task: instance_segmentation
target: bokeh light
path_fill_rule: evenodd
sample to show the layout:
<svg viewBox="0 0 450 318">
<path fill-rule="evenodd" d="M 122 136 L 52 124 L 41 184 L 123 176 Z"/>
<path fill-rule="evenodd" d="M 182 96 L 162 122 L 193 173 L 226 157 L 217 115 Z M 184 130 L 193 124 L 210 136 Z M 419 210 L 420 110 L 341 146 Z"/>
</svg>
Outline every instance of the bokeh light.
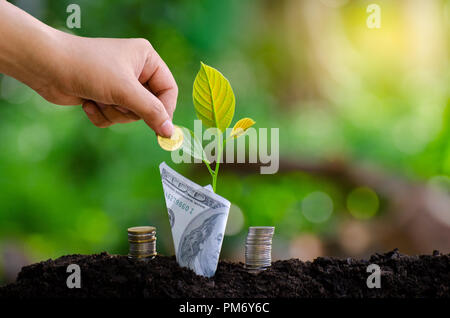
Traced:
<svg viewBox="0 0 450 318">
<path fill-rule="evenodd" d="M 236 235 L 237 234 L 242 230 L 244 223 L 244 216 L 241 210 L 237 205 L 233 204 L 231 204 L 230 210 L 229 212 L 227 224 L 226 226 L 225 235 L 230 236 Z"/>
<path fill-rule="evenodd" d="M 347 198 L 347 209 L 355 218 L 360 219 L 370 219 L 375 215 L 378 210 L 379 204 L 379 200 L 377 194 L 371 189 L 367 187 L 359 187 L 350 192 Z"/>
<path fill-rule="evenodd" d="M 345 252 L 352 256 L 361 254 L 367 249 L 371 242 L 371 236 L 369 228 L 367 224 L 362 222 L 353 220 L 348 220 L 339 225 L 338 231 L 339 235 L 339 242 Z"/>
<path fill-rule="evenodd" d="M 294 238 L 290 243 L 289 248 L 289 254 L 291 258 L 298 258 L 303 261 L 311 261 L 318 257 L 323 255 L 324 251 L 323 245 L 320 239 L 316 235 L 310 234 L 304 234 Z"/>
<path fill-rule="evenodd" d="M 323 192 L 317 191 L 307 195 L 303 200 L 301 204 L 302 212 L 306 219 L 314 223 L 321 223 L 327 221 L 331 215 L 333 211 L 333 202 L 329 195 Z"/>
</svg>

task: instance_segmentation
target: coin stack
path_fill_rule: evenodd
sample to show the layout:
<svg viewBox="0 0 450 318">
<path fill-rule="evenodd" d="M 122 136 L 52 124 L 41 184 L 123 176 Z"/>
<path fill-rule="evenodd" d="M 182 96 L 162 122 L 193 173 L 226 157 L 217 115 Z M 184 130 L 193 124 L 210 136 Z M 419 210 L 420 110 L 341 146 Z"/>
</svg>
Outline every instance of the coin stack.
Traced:
<svg viewBox="0 0 450 318">
<path fill-rule="evenodd" d="M 271 257 L 272 237 L 274 233 L 274 227 L 266 226 L 252 226 L 254 227 L 249 227 L 249 231 L 247 236 L 245 248 L 245 267 L 251 271 L 257 272 L 266 269 L 271 266 Z"/>
<path fill-rule="evenodd" d="M 128 228 L 129 253 L 127 257 L 134 259 L 140 259 L 145 260 L 150 259 L 155 257 L 156 253 L 156 228 L 151 226 L 140 226 L 138 227 L 134 227 Z"/>
</svg>

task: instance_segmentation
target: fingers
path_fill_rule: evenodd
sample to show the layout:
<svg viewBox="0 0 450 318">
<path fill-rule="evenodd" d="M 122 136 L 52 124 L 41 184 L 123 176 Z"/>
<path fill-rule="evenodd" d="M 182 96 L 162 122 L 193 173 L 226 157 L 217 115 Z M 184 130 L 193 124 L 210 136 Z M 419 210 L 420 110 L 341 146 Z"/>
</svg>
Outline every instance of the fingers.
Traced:
<svg viewBox="0 0 450 318">
<path fill-rule="evenodd" d="M 92 123 L 96 126 L 100 128 L 105 128 L 117 123 L 128 123 L 133 122 L 141 118 L 132 112 L 125 109 L 124 108 L 120 111 L 114 106 L 97 103 L 90 101 L 84 101 L 83 104 L 83 109 Z"/>
<path fill-rule="evenodd" d="M 116 106 L 114 107 L 120 111 L 125 114 L 130 112 L 129 110 L 120 106 Z"/>
<path fill-rule="evenodd" d="M 142 72 L 139 78 L 139 82 L 146 84 L 152 93 L 161 101 L 169 116 L 172 120 L 176 105 L 178 93 L 178 88 L 174 78 L 168 67 L 158 54 L 153 49 L 152 52 L 147 59 Z"/>
<path fill-rule="evenodd" d="M 97 106 L 96 104 L 91 101 L 84 101 L 82 105 L 82 107 L 89 119 L 94 125 L 100 128 L 105 128 L 111 125 L 112 124 L 109 120 L 105 118 L 100 110 Z"/>
<path fill-rule="evenodd" d="M 119 105 L 131 110 L 140 117 L 160 136 L 169 137 L 171 136 L 174 128 L 171 119 L 162 102 L 138 81 L 131 83 L 127 89 L 123 91 L 123 95 L 121 99 L 123 104 Z"/>
<path fill-rule="evenodd" d="M 140 117 L 124 108 L 122 108 L 119 111 L 117 106 L 107 105 L 101 103 L 97 103 L 98 106 L 105 118 L 109 120 L 112 124 L 119 123 L 128 123 L 133 122 L 140 119 Z"/>
</svg>

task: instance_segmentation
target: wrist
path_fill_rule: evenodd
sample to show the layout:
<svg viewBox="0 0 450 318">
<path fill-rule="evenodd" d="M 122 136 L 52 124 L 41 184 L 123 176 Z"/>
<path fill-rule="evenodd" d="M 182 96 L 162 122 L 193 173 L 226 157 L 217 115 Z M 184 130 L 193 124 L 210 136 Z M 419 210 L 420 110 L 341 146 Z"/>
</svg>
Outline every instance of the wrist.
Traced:
<svg viewBox="0 0 450 318">
<path fill-rule="evenodd" d="M 62 37 L 61 32 L 46 25 L 20 9 L 7 2 L 0 0 L 0 38 L 3 38 L 0 42 L 0 72 L 13 77 L 26 84 L 36 90 L 40 89 L 51 84 L 50 81 L 56 76 L 61 63 L 63 52 L 60 41 Z"/>
</svg>

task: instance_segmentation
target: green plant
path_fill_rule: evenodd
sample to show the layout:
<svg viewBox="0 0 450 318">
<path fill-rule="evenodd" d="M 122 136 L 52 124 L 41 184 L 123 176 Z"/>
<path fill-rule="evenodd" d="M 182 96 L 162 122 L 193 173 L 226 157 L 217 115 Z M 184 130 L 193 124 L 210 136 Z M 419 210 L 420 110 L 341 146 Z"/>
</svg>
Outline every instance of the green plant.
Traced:
<svg viewBox="0 0 450 318">
<path fill-rule="evenodd" d="M 216 160 L 214 170 L 211 163 L 208 159 L 203 148 L 202 144 L 192 131 L 186 128 L 182 127 L 184 139 L 182 144 L 174 149 L 163 149 L 174 151 L 180 147 L 193 158 L 201 159 L 205 163 L 212 178 L 212 186 L 215 193 L 220 164 L 220 159 L 227 141 L 233 138 L 237 138 L 245 134 L 246 130 L 256 123 L 250 118 L 245 118 L 238 120 L 226 138 L 222 138 L 233 119 L 235 108 L 235 97 L 229 82 L 219 71 L 201 62 L 201 67 L 195 79 L 193 87 L 193 102 L 196 114 L 206 128 L 216 128 Z M 174 145 L 180 144 L 176 137 L 171 139 Z M 167 138 L 159 138 L 167 141 Z"/>
</svg>

